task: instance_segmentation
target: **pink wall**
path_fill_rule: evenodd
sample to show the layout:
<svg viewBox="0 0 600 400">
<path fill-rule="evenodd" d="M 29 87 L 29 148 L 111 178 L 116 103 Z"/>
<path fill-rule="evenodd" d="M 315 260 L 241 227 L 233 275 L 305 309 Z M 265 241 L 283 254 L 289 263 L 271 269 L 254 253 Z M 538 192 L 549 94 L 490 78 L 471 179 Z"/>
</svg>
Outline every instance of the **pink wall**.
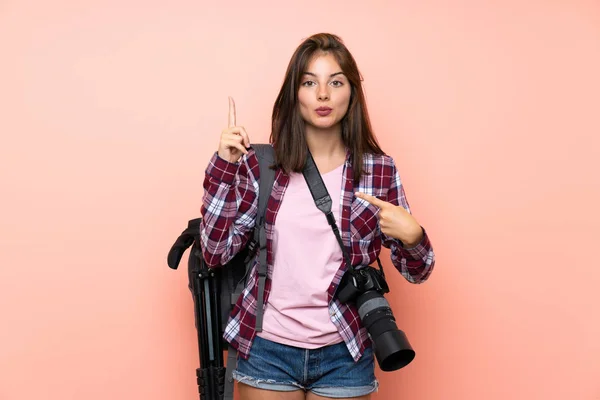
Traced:
<svg viewBox="0 0 600 400">
<path fill-rule="evenodd" d="M 198 363 L 191 301 L 185 273 L 166 268 L 166 253 L 189 219 L 199 215 L 203 170 L 227 121 L 227 95 L 235 96 L 239 119 L 256 143 L 268 138 L 271 107 L 293 49 L 305 37 L 320 30 L 341 34 L 362 68 L 373 124 L 385 149 L 397 160 L 414 213 L 430 233 L 437 253 L 437 269 L 427 284 L 414 287 L 390 272 L 394 312 L 418 353 L 414 363 L 397 373 L 378 374 L 382 384 L 376 399 L 545 399 L 600 399 L 600 266 L 597 260 L 600 190 L 598 177 L 600 152 L 600 4 L 596 1 L 430 1 L 293 3 L 258 1 L 243 4 L 185 1 L 42 1 L 0 1 L 0 171 L 2 199 L 0 226 L 0 400 L 67 399 L 197 399 L 194 371 Z"/>
</svg>

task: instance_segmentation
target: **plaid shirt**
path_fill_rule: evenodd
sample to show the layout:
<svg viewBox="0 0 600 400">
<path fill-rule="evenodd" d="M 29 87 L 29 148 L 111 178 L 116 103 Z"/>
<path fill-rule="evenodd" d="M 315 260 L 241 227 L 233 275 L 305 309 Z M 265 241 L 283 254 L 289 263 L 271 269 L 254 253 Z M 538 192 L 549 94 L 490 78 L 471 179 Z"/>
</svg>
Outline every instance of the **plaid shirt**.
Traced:
<svg viewBox="0 0 600 400">
<path fill-rule="evenodd" d="M 364 163 L 366 172 L 356 188 L 353 184 L 352 164 L 348 152 L 343 170 L 343 191 L 340 199 L 342 210 L 340 232 L 353 266 L 369 265 L 376 260 L 382 245 L 391 249 L 391 259 L 393 264 L 410 283 L 423 283 L 429 276 L 435 264 L 434 253 L 426 232 L 419 244 L 411 248 L 404 248 L 401 242 L 382 233 L 379 227 L 376 207 L 354 196 L 355 191 L 366 193 L 396 205 L 400 205 L 410 212 L 400 178 L 392 157 L 381 155 L 365 154 Z M 206 170 L 202 209 L 201 237 L 203 256 L 209 268 L 224 265 L 246 245 L 252 234 L 258 208 L 259 164 L 252 148 L 238 163 L 230 163 L 214 154 Z M 233 309 L 224 333 L 224 338 L 236 349 L 243 358 L 247 358 L 255 335 L 256 306 L 258 289 L 257 259 L 248 276 L 246 287 Z M 333 297 L 345 270 L 343 262 L 328 288 L 329 314 L 355 360 L 359 359 L 370 342 L 366 329 L 362 326 L 356 307 L 352 304 L 343 304 Z M 278 169 L 276 173 L 274 185 L 268 204 L 265 223 L 267 238 L 267 259 L 268 269 L 264 297 L 265 307 L 269 298 L 274 258 L 272 243 L 274 232 L 274 222 L 290 177 Z"/>
</svg>

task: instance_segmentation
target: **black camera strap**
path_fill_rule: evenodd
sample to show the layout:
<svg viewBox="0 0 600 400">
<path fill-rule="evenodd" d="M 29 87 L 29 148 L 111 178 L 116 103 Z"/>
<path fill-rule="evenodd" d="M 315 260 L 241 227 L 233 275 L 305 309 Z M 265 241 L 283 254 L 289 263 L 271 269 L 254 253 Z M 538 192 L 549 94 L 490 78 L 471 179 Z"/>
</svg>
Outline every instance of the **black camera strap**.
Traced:
<svg viewBox="0 0 600 400">
<path fill-rule="evenodd" d="M 308 151 L 307 158 L 303 172 L 304 177 L 307 183 L 313 198 L 318 209 L 322 211 L 326 216 L 327 220 L 331 227 L 341 248 L 346 265 L 349 270 L 354 270 L 354 268 L 351 264 L 351 260 L 341 237 L 339 231 L 335 218 L 332 211 L 332 200 L 323 181 L 322 177 L 315 163 L 311 153 Z M 382 275 L 384 274 L 382 265 L 378 256 L 377 258 L 377 262 Z"/>
<path fill-rule="evenodd" d="M 322 211 L 326 216 L 328 222 L 332 229 L 341 248 L 347 268 L 353 270 L 351 263 L 350 257 L 345 247 L 337 226 L 335 218 L 332 211 L 332 200 L 323 181 L 322 177 L 315 163 L 311 153 L 307 150 L 307 159 L 303 170 L 303 174 L 310 190 L 312 196 L 318 209 Z"/>
</svg>

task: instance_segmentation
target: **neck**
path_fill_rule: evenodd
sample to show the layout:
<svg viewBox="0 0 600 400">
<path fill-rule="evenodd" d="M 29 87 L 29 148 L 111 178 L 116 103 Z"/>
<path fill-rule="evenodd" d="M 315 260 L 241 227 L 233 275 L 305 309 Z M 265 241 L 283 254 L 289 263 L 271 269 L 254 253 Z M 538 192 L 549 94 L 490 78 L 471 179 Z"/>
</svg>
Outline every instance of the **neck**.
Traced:
<svg viewBox="0 0 600 400">
<path fill-rule="evenodd" d="M 341 131 L 341 126 L 339 124 L 328 129 L 320 129 L 310 126 L 306 126 L 306 139 L 308 147 L 315 160 L 325 158 L 337 157 L 341 156 L 345 157 L 346 150 L 342 140 Z"/>
</svg>

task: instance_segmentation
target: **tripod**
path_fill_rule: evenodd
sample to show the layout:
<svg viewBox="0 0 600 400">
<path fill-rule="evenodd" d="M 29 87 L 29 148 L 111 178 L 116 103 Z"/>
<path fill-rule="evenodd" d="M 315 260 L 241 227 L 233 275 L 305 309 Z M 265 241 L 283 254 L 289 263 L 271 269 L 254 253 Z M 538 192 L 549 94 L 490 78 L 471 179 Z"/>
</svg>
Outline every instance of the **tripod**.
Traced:
<svg viewBox="0 0 600 400">
<path fill-rule="evenodd" d="M 200 219 L 189 220 L 188 227 L 178 238 L 168 254 L 168 264 L 170 268 L 177 269 L 181 258 L 186 249 L 191 245 L 188 263 L 188 270 L 189 288 L 192 293 L 194 304 L 195 322 L 198 338 L 198 344 L 200 367 L 196 369 L 197 382 L 200 400 L 222 400 L 224 396 L 225 370 L 223 356 L 224 348 L 220 332 L 221 322 L 220 297 L 220 281 L 221 269 L 211 269 L 207 267 L 202 257 L 200 246 L 199 227 Z"/>
</svg>

